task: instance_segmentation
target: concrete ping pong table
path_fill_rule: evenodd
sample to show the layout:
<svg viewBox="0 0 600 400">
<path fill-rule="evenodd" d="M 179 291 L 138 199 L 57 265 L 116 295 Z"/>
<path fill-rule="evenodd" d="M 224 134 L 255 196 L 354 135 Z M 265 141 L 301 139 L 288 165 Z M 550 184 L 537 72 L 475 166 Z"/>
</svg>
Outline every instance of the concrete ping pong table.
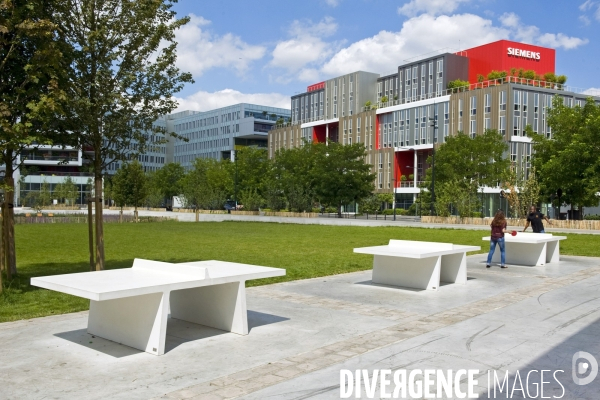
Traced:
<svg viewBox="0 0 600 400">
<path fill-rule="evenodd" d="M 560 255 L 560 240 L 566 240 L 567 236 L 555 236 L 551 234 L 518 232 L 515 237 L 506 233 L 505 239 L 506 263 L 527 266 L 543 266 L 547 263 L 554 263 L 559 261 Z M 500 250 L 497 246 L 496 250 L 492 259 L 493 262 L 500 262 Z M 490 236 L 486 236 L 481 239 L 485 241 L 490 241 Z"/>
<path fill-rule="evenodd" d="M 469 246 L 446 243 L 397 240 L 390 240 L 389 245 L 358 248 L 353 249 L 355 253 L 374 254 L 372 282 L 380 284 L 430 290 L 438 290 L 441 282 L 446 282 L 466 284 L 467 278 L 466 253 L 470 251 L 477 251 L 482 249 L 478 246 Z"/>
<path fill-rule="evenodd" d="M 135 259 L 132 268 L 79 273 L 31 278 L 31 285 L 90 299 L 90 308 L 88 320 L 88 333 L 156 355 L 164 355 L 167 323 L 170 311 L 170 317 L 243 335 L 248 335 L 248 328 L 245 289 L 245 281 L 285 275 L 284 269 L 218 261 L 205 261 L 176 264 L 139 259 Z"/>
</svg>

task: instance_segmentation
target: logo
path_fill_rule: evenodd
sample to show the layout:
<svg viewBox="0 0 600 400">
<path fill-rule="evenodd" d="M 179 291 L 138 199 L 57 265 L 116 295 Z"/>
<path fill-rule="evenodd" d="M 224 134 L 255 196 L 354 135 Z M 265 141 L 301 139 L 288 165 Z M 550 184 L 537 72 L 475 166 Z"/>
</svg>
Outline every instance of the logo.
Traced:
<svg viewBox="0 0 600 400">
<path fill-rule="evenodd" d="M 535 60 L 540 60 L 541 56 L 539 52 L 528 51 L 520 49 L 510 47 L 506 50 L 508 51 L 508 55 L 530 59 Z"/>
<path fill-rule="evenodd" d="M 572 375 L 574 383 L 578 385 L 586 385 L 590 383 L 595 379 L 598 374 L 598 363 L 596 359 L 590 353 L 579 351 L 573 355 L 572 362 Z M 584 377 L 587 373 L 588 375 Z"/>
</svg>

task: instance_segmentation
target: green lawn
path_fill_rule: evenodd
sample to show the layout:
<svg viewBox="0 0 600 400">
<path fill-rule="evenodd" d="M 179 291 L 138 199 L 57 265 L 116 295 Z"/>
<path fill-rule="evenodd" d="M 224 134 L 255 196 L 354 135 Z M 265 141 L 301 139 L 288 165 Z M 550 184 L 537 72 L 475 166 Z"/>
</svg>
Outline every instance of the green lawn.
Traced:
<svg viewBox="0 0 600 400">
<path fill-rule="evenodd" d="M 356 247 L 386 244 L 390 238 L 447 242 L 485 246 L 481 239 L 486 233 L 482 231 L 385 227 L 348 227 L 240 222 L 202 223 L 157 222 L 134 224 L 105 224 L 105 231 L 107 268 L 129 268 L 134 257 L 171 262 L 181 262 L 212 259 L 285 268 L 288 274 L 283 277 L 247 282 L 252 285 L 318 277 L 347 272 L 370 269 L 373 256 L 353 254 L 352 249 Z M 16 236 L 19 276 L 11 282 L 5 282 L 5 289 L 0 298 L 0 322 L 86 310 L 90 304 L 87 300 L 29 286 L 30 278 L 34 276 L 80 272 L 88 270 L 87 224 L 30 224 L 16 226 Z M 600 236 L 571 234 L 561 245 L 563 254 L 591 256 L 600 256 Z"/>
</svg>

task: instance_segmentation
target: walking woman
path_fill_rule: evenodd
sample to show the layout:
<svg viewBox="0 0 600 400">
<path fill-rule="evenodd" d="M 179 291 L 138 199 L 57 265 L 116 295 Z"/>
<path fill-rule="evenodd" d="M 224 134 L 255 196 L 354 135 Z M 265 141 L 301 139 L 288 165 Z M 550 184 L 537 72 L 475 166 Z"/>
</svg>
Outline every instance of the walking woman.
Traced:
<svg viewBox="0 0 600 400">
<path fill-rule="evenodd" d="M 505 252 L 505 244 L 504 233 L 511 233 L 507 229 L 507 222 L 504 214 L 502 210 L 498 210 L 495 215 L 493 220 L 491 224 L 491 229 L 490 248 L 487 260 L 486 267 L 490 269 L 492 259 L 496 246 L 499 245 L 501 253 L 501 268 L 507 268 L 505 264 L 506 253 Z"/>
</svg>

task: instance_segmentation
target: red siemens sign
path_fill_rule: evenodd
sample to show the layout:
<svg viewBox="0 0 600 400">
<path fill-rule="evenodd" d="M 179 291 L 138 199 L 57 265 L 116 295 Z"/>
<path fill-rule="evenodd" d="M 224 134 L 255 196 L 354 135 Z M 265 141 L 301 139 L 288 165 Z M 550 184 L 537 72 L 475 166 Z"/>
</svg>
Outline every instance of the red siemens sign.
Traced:
<svg viewBox="0 0 600 400">
<path fill-rule="evenodd" d="M 477 82 L 477 75 L 483 75 L 485 80 L 487 80 L 487 74 L 493 70 L 510 72 L 511 68 L 529 70 L 534 70 L 537 74 L 542 75 L 548 72 L 555 73 L 555 50 L 548 48 L 505 40 L 499 41 L 476 47 L 459 52 L 458 54 L 469 58 L 469 82 L 473 83 Z"/>
<path fill-rule="evenodd" d="M 321 83 L 314 84 L 307 87 L 307 92 L 311 92 L 317 90 L 324 89 L 325 87 L 325 82 L 319 82 Z"/>
</svg>

